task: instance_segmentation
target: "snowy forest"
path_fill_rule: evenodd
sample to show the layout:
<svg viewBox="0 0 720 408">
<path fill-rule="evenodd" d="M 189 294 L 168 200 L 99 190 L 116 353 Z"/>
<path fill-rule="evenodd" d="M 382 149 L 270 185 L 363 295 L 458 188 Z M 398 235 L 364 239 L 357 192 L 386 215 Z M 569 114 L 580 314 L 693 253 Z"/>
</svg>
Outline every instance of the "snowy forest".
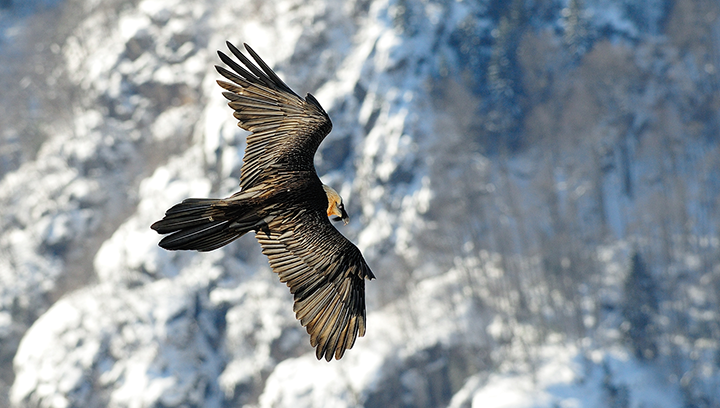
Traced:
<svg viewBox="0 0 720 408">
<path fill-rule="evenodd" d="M 0 0 L 0 337 L 0 407 L 193 407 L 720 408 L 720 1 L 709 0 Z M 216 83 L 217 50 L 226 51 L 225 41 L 250 44 L 300 96 L 311 92 L 330 115 L 334 127 L 314 158 L 319 177 L 342 195 L 352 222 L 336 227 L 360 248 L 377 279 L 366 283 L 367 332 L 340 361 L 317 361 L 306 333 L 292 312 L 292 295 L 272 271 L 252 233 L 212 253 L 168 252 L 156 246 L 161 237 L 149 228 L 169 207 L 187 197 L 225 197 L 237 191 L 247 133 L 239 128 Z"/>
</svg>

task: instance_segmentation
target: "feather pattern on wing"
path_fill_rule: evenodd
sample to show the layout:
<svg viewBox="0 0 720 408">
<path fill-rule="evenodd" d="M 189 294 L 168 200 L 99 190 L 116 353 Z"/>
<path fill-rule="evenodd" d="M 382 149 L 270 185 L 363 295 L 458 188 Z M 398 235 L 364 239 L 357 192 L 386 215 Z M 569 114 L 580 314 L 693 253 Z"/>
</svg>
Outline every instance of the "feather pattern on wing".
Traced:
<svg viewBox="0 0 720 408">
<path fill-rule="evenodd" d="M 240 127 L 253 133 L 248 138 L 241 172 L 240 185 L 242 189 L 251 187 L 261 180 L 281 172 L 314 170 L 314 155 L 319 145 L 332 128 L 332 124 L 327 114 L 311 94 L 307 94 L 305 100 L 292 91 L 246 43 L 245 47 L 259 67 L 254 64 L 228 41 L 227 45 L 233 55 L 239 59 L 244 67 L 222 52 L 218 51 L 221 60 L 235 72 L 216 65 L 217 71 L 230 82 L 218 81 L 219 85 L 227 91 L 222 93 L 228 100 Z"/>
<path fill-rule="evenodd" d="M 268 225 L 268 231 L 257 231 L 256 236 L 270 262 L 272 269 L 289 288 L 294 297 L 294 312 L 311 337 L 311 345 L 316 348 L 316 358 L 329 361 L 334 357 L 339 360 L 346 350 L 352 347 L 357 337 L 365 334 L 366 325 L 364 279 L 373 279 L 374 276 L 357 248 L 331 225 L 326 215 L 321 212 L 308 210 L 283 219 L 277 218 Z"/>
</svg>

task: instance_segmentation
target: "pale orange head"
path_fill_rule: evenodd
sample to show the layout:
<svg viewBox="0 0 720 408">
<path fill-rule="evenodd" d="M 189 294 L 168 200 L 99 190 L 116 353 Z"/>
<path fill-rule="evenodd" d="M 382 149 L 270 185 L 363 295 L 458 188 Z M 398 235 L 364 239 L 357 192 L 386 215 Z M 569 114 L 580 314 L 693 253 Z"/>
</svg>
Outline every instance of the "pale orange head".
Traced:
<svg viewBox="0 0 720 408">
<path fill-rule="evenodd" d="M 346 226 L 349 221 L 349 216 L 345 210 L 344 205 L 342 199 L 338 193 L 332 188 L 328 186 L 323 184 L 323 188 L 327 196 L 328 201 L 328 205 L 327 214 L 330 217 L 335 216 L 332 221 L 341 221 L 341 219 Z"/>
</svg>

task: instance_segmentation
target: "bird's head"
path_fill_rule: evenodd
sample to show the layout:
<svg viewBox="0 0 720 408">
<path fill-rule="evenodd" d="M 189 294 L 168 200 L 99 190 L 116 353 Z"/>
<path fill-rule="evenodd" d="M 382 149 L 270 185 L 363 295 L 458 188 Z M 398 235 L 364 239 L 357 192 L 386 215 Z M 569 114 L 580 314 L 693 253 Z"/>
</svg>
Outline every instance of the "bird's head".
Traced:
<svg viewBox="0 0 720 408">
<path fill-rule="evenodd" d="M 327 196 L 328 201 L 328 205 L 327 214 L 329 217 L 334 216 L 333 221 L 343 221 L 344 224 L 347 225 L 349 221 L 349 217 L 344 207 L 342 199 L 338 193 L 332 188 L 328 186 L 323 184 L 323 188 Z"/>
</svg>

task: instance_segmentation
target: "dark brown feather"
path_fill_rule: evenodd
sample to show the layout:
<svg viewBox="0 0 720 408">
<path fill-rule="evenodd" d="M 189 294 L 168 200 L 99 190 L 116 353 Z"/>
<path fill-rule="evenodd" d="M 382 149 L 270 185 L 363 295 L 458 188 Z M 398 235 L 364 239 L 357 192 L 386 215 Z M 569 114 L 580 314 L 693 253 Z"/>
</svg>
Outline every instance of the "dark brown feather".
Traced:
<svg viewBox="0 0 720 408">
<path fill-rule="evenodd" d="M 269 257 L 271 266 L 294 295 L 294 310 L 298 319 L 311 336 L 311 344 L 316 347 L 316 357 L 328 360 L 341 358 L 345 350 L 351 348 L 357 335 L 364 335 L 365 319 L 364 280 L 375 278 L 358 249 L 332 226 L 326 215 L 317 211 L 305 211 L 291 223 L 284 222 L 287 217 L 279 217 L 268 224 L 269 233 L 260 231 L 255 234 L 263 249 L 263 253 Z M 274 258 L 278 254 L 283 254 L 283 257 Z M 292 269 L 288 269 L 287 265 L 292 265 Z"/>
<path fill-rule="evenodd" d="M 223 94 L 228 100 L 240 127 L 254 133 L 248 138 L 239 185 L 244 189 L 251 187 L 270 175 L 280 172 L 297 170 L 314 171 L 314 156 L 319 145 L 332 128 L 332 124 L 327 114 L 313 96 L 308 93 L 307 102 L 292 91 L 246 43 L 245 47 L 261 68 L 256 66 L 235 47 L 228 43 L 229 50 L 246 66 L 242 67 L 222 52 L 218 52 L 222 61 L 232 69 L 234 73 L 222 67 L 215 67 L 221 75 L 231 82 L 218 81 L 219 85 L 226 90 Z M 272 167 L 277 163 L 283 163 L 282 167 Z"/>
</svg>

